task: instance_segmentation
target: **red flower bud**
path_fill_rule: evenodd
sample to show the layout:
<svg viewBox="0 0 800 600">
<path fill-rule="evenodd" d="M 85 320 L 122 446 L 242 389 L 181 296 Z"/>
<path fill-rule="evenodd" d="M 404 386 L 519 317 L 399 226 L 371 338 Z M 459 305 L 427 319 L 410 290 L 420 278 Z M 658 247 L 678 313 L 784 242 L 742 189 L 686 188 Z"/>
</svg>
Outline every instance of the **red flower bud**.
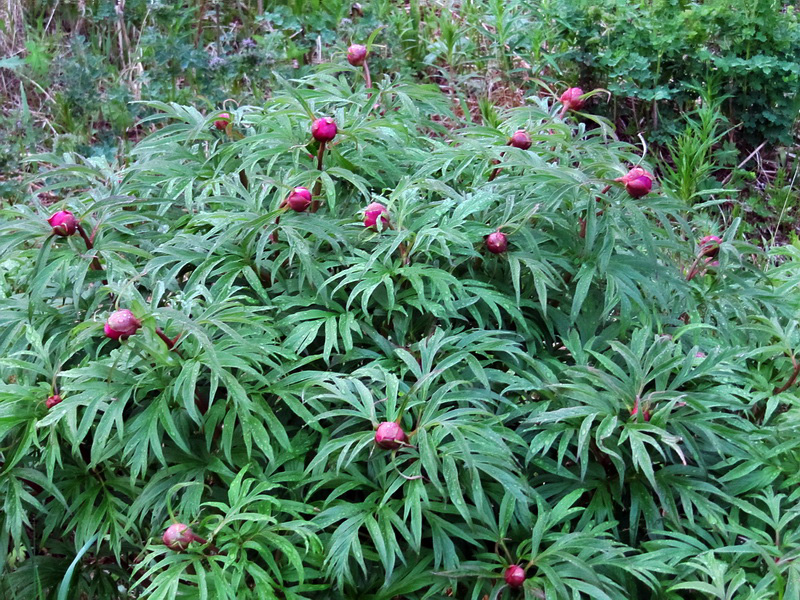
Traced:
<svg viewBox="0 0 800 600">
<path fill-rule="evenodd" d="M 219 130 L 225 130 L 231 119 L 231 114 L 224 112 L 220 114 L 218 119 L 214 121 L 214 126 Z"/>
<path fill-rule="evenodd" d="M 122 309 L 114 312 L 110 315 L 104 326 L 104 332 L 106 336 L 112 339 L 124 339 L 135 333 L 141 327 L 141 323 L 133 314 L 129 309 Z"/>
<path fill-rule="evenodd" d="M 48 397 L 45 403 L 46 408 L 50 409 L 63 401 L 60 395 L 56 394 Z"/>
<path fill-rule="evenodd" d="M 507 249 L 508 245 L 507 236 L 499 231 L 497 231 L 485 237 L 485 239 L 487 248 L 491 253 L 498 254 L 504 253 Z"/>
<path fill-rule="evenodd" d="M 524 130 L 517 130 L 510 138 L 508 144 L 513 147 L 525 150 L 529 149 L 532 145 L 532 141 L 529 134 Z"/>
<path fill-rule="evenodd" d="M 567 110 L 581 110 L 586 102 L 581 97 L 584 93 L 580 87 L 573 87 L 567 89 L 560 97 L 561 102 Z"/>
<path fill-rule="evenodd" d="M 380 424 L 377 429 L 375 435 L 375 441 L 378 446 L 385 449 L 396 449 L 401 447 L 406 441 L 406 435 L 398 423 L 386 421 Z"/>
<path fill-rule="evenodd" d="M 640 198 L 646 195 L 651 191 L 654 178 L 652 174 L 641 168 L 637 167 L 632 169 L 625 175 L 614 180 L 624 184 L 627 192 L 634 198 Z"/>
<path fill-rule="evenodd" d="M 329 117 L 325 117 L 314 120 L 311 127 L 311 132 L 314 139 L 320 142 L 327 142 L 333 140 L 337 133 L 338 129 L 334 120 Z"/>
<path fill-rule="evenodd" d="M 380 218 L 383 229 L 390 225 L 389 213 L 387 208 L 382 204 L 377 202 L 373 202 L 366 207 L 364 214 L 365 215 L 364 222 L 364 226 L 368 228 L 377 228 L 378 219 Z"/>
<path fill-rule="evenodd" d="M 310 206 L 312 199 L 311 191 L 304 187 L 295 187 L 287 199 L 287 203 L 291 209 L 297 212 L 303 212 Z"/>
<path fill-rule="evenodd" d="M 194 534 L 188 525 L 178 523 L 172 525 L 167 528 L 162 537 L 163 543 L 169 548 L 176 551 L 181 551 L 186 549 L 191 541 L 196 541 L 200 543 L 206 543 L 206 540 Z"/>
<path fill-rule="evenodd" d="M 505 582 L 512 588 L 518 588 L 522 587 L 526 578 L 525 570 L 518 565 L 511 565 L 506 570 L 504 576 Z"/>
<path fill-rule="evenodd" d="M 361 66 L 363 65 L 368 53 L 366 46 L 359 44 L 353 44 L 348 48 L 347 55 L 347 59 L 350 64 L 354 66 Z"/>
<path fill-rule="evenodd" d="M 700 239 L 699 243 L 700 247 L 700 254 L 713 258 L 719 254 L 719 244 L 723 241 L 717 236 L 711 234 Z"/>
<path fill-rule="evenodd" d="M 55 213 L 48 219 L 48 223 L 51 225 L 53 233 L 58 236 L 70 236 L 76 233 L 78 225 L 78 222 L 73 213 L 69 211 L 63 210 Z"/>
</svg>

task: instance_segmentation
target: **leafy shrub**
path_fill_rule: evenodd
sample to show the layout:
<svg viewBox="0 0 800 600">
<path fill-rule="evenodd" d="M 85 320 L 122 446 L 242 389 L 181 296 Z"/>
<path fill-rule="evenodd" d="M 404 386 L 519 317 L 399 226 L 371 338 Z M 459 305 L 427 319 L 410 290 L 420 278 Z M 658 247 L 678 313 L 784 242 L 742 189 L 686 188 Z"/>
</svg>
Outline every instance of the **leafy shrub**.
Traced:
<svg viewBox="0 0 800 600">
<path fill-rule="evenodd" d="M 800 109 L 800 63 L 797 58 L 800 47 L 800 19 L 791 3 L 778 0 L 754 0 L 745 4 L 734 0 L 711 0 L 695 3 L 673 0 L 657 0 L 653 2 L 631 2 L 627 0 L 567 0 L 551 3 L 547 15 L 558 23 L 558 31 L 552 37 L 560 42 L 556 47 L 556 61 L 562 68 L 579 72 L 582 78 L 607 88 L 618 97 L 614 107 L 616 113 L 626 113 L 625 98 L 635 99 L 632 128 L 634 134 L 643 119 L 653 128 L 673 126 L 677 115 L 691 105 L 697 96 L 693 86 L 718 80 L 723 94 L 731 96 L 725 107 L 732 122 L 741 126 L 747 140 L 755 145 L 766 139 L 772 143 L 792 144 L 792 128 Z"/>
<path fill-rule="evenodd" d="M 586 598 L 691 597 L 792 598 L 798 593 L 798 411 L 796 387 L 798 248 L 783 248 L 781 266 L 738 238 L 738 220 L 721 232 L 695 228 L 689 205 L 658 188 L 636 200 L 616 180 L 641 161 L 632 147 L 617 141 L 608 122 L 589 129 L 554 103 L 533 97 L 524 107 L 495 110 L 501 128 L 470 125 L 447 131 L 450 101 L 438 89 L 380 75 L 368 95 L 358 71 L 342 62 L 283 87 L 263 105 L 230 109 L 231 125 L 216 129 L 220 114 L 171 103 L 150 103 L 159 112 L 144 121 L 163 125 L 135 146 L 131 163 L 120 169 L 75 155 L 37 157 L 52 165 L 40 188 L 60 195 L 57 205 L 22 204 L 3 210 L 0 251 L 11 268 L 0 287 L 0 489 L 5 500 L 0 519 L 3 597 L 51 597 L 65 584 L 76 598 L 141 598 Z M 321 149 L 310 137 L 312 119 L 326 116 L 338 123 L 338 134 Z M 74 212 L 83 227 L 54 237 L 46 219 L 58 209 Z M 298 186 L 312 191 L 319 210 L 285 211 L 284 200 Z M 399 423 L 407 443 L 375 445 L 375 429 L 385 421 Z M 489 253 L 484 239 L 498 229 L 508 237 L 505 252 Z M 532 138 L 530 150 L 507 146 L 508 136 L 523 128 Z M 378 212 L 364 227 L 364 208 L 375 201 L 387 206 L 386 219 Z M 178 522 L 185 537 L 165 547 L 161 535 Z M 106 322 L 116 309 L 132 310 L 133 320 Z M 699 247 L 697 239 L 719 233 L 720 245 Z"/>
</svg>

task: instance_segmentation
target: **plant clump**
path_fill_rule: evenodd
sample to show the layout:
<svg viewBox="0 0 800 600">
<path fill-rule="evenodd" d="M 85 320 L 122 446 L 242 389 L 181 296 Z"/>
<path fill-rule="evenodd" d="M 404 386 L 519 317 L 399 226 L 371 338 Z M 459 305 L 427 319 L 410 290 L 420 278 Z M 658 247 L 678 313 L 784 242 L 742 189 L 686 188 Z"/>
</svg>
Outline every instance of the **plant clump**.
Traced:
<svg viewBox="0 0 800 600">
<path fill-rule="evenodd" d="M 214 117 L 176 101 L 152 103 L 142 138 L 120 165 L 70 152 L 41 156 L 25 202 L 0 205 L 0 414 L 0 493 L 11 499 L 0 512 L 0 589 L 12 597 L 56 597 L 69 565 L 75 564 L 69 597 L 114 599 L 209 596 L 226 600 L 361 598 L 417 600 L 456 598 L 664 598 L 740 579 L 745 593 L 788 598 L 795 567 L 790 540 L 800 524 L 795 508 L 800 334 L 798 329 L 800 257 L 791 246 L 770 254 L 746 242 L 742 221 L 715 199 L 690 207 L 667 182 L 647 203 L 628 196 L 652 189 L 653 177 L 638 167 L 615 184 L 611 175 L 640 151 L 612 135 L 614 125 L 595 114 L 559 122 L 551 100 L 537 97 L 486 112 L 486 124 L 454 109 L 458 78 L 444 91 L 400 72 L 367 89 L 340 55 L 342 65 L 308 65 L 256 103 L 236 105 L 242 122 L 233 142 L 208 125 Z M 85 219 L 74 226 L 85 242 L 55 243 L 41 211 L 47 189 Z M 719 242 L 701 236 L 725 222 L 724 273 L 711 270 Z M 332 114 L 348 133 L 323 152 L 337 132 L 325 122 L 309 135 L 312 114 Z M 522 135 L 505 136 L 522 126 L 534 135 L 535 153 Z M 68 399 L 46 411 L 47 393 Z M 216 543 L 220 553 L 191 531 L 193 525 Z M 102 258 L 102 270 L 92 269 L 88 258 Z M 741 538 L 735 552 L 719 552 Z"/>
</svg>

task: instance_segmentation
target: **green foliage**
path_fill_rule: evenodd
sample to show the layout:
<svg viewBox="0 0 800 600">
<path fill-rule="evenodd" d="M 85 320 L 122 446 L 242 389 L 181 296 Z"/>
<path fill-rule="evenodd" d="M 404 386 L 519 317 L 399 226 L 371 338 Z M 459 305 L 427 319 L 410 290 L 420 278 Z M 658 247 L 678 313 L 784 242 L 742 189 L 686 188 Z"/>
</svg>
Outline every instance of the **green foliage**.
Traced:
<svg viewBox="0 0 800 600">
<path fill-rule="evenodd" d="M 730 159 L 736 160 L 736 152 L 724 151 L 722 141 L 731 130 L 724 130 L 725 120 L 720 110 L 725 99 L 717 99 L 705 91 L 702 96 L 702 102 L 695 111 L 685 117 L 687 122 L 685 130 L 668 146 L 669 158 L 662 166 L 665 184 L 683 201 L 691 203 L 720 192 L 718 179 L 714 177 L 719 168 L 725 166 L 730 167 Z"/>
<path fill-rule="evenodd" d="M 641 160 L 600 117 L 593 127 L 559 117 L 560 105 L 535 97 L 515 109 L 482 107 L 489 123 L 478 127 L 451 114 L 451 99 L 438 88 L 375 72 L 376 89 L 367 94 L 359 74 L 348 66 L 322 65 L 312 74 L 280 85 L 266 102 L 231 109 L 231 128 L 217 131 L 212 113 L 175 103 L 152 102 L 142 127 L 152 128 L 124 166 L 74 153 L 42 155 L 41 192 L 57 194 L 58 204 L 44 208 L 36 198 L 3 210 L 0 249 L 7 265 L 0 303 L 0 589 L 4 598 L 53 597 L 60 588 L 88 598 L 409 598 L 681 598 L 761 598 L 796 597 L 799 578 L 798 463 L 796 360 L 800 250 L 786 246 L 779 261 L 742 241 L 738 219 L 725 228 L 716 264 L 706 262 L 695 241 L 709 232 L 690 204 L 666 186 L 636 201 L 613 181 Z M 309 131 L 312 116 L 333 116 L 340 128 L 318 171 Z M 103 323 L 114 308 L 130 308 L 143 328 L 122 342 L 103 337 Z M 93 240 L 52 236 L 45 219 L 58 208 L 74 211 Z M 281 203 L 294 186 L 318 187 L 319 212 L 287 213 Z M 174 522 L 186 523 L 204 540 L 179 553 L 164 547 L 159 537 Z M 396 451 L 375 446 L 374 429 L 383 421 L 397 421 L 410 436 Z M 366 229 L 361 222 L 364 207 L 375 200 L 388 206 L 392 227 Z M 523 564 L 528 575 L 523 592 L 510 591 L 501 577 L 509 564 Z M 499 227 L 509 236 L 509 252 L 490 255 L 482 240 Z M 530 152 L 506 146 L 507 135 L 523 127 L 533 138 Z M 43 401 L 56 391 L 64 400 L 48 410 Z"/>
<path fill-rule="evenodd" d="M 380 31 L 372 52 L 373 68 L 405 75 L 413 73 L 446 87 L 465 115 L 480 97 L 509 103 L 504 93 L 511 90 L 515 104 L 523 96 L 507 86 L 527 88 L 542 81 L 557 88 L 576 84 L 607 89 L 613 94 L 608 105 L 597 101 L 591 109 L 613 119 L 621 134 L 633 139 L 644 130 L 650 143 L 668 145 L 683 131 L 683 113 L 694 111 L 698 86 L 719 85 L 717 96 L 729 99 L 720 107 L 736 133 L 750 148 L 762 143 L 790 145 L 800 104 L 800 25 L 795 8 L 783 0 L 753 0 L 744 10 L 736 0 L 711 0 L 700 3 L 671 0 L 555 0 L 544 2 L 476 0 L 454 4 L 411 1 L 402 7 L 386 0 L 357 4 L 341 0 L 276 2 L 249 0 L 228 3 L 203 0 L 172 2 L 90 0 L 79 3 L 32 2 L 27 9 L 28 35 L 25 56 L 17 69 L 50 125 L 39 132 L 38 143 L 53 151 L 52 134 L 82 136 L 81 144 L 105 146 L 110 135 L 138 139 L 141 134 L 133 125 L 143 114 L 134 100 L 175 102 L 215 109 L 231 98 L 242 104 L 259 104 L 277 86 L 275 72 L 284 77 L 304 77 L 314 65 L 342 55 L 349 41 L 365 41 L 373 31 Z M 18 88 L 4 90 L 13 100 Z"/>
<path fill-rule="evenodd" d="M 650 119 L 652 128 L 672 126 L 680 112 L 692 104 L 697 96 L 693 87 L 717 78 L 721 81 L 723 93 L 731 97 L 725 106 L 731 123 L 740 124 L 747 140 L 755 145 L 765 140 L 773 143 L 792 144 L 792 127 L 800 110 L 800 63 L 797 58 L 800 51 L 800 20 L 793 4 L 782 0 L 754 0 L 744 3 L 734 0 L 707 0 L 703 2 L 687 2 L 683 0 L 657 0 L 653 2 L 631 2 L 627 0 L 558 0 L 544 5 L 544 14 L 559 24 L 558 32 L 553 36 L 558 42 L 559 66 L 576 73 L 585 81 L 607 88 L 617 96 L 613 113 L 628 112 L 621 104 L 627 98 L 636 99 L 630 127 L 633 134 L 642 127 L 641 120 Z"/>
</svg>

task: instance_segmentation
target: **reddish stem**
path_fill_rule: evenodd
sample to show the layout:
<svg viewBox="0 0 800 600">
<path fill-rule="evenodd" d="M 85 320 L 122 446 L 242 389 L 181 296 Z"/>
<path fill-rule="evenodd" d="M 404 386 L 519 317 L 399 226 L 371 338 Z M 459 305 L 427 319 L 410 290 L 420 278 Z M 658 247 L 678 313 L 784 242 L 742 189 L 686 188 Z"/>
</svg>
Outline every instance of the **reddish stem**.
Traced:
<svg viewBox="0 0 800 600">
<path fill-rule="evenodd" d="M 277 228 L 270 236 L 270 241 L 275 244 L 278 240 Z M 283 209 L 287 204 L 287 200 L 285 199 L 280 203 L 279 209 Z M 275 220 L 276 228 L 279 224 L 280 220 L 280 216 L 279 215 Z"/>
<path fill-rule="evenodd" d="M 317 170 L 322 171 L 323 169 L 323 159 L 326 143 L 324 140 L 320 144 L 317 157 Z"/>
<path fill-rule="evenodd" d="M 98 222 L 93 229 L 91 234 L 90 236 L 90 240 L 93 244 L 93 242 L 97 233 L 99 229 L 100 223 Z"/>
<path fill-rule="evenodd" d="M 167 346 L 169 350 L 173 350 L 176 342 L 179 336 L 177 336 L 174 340 L 170 338 L 166 335 L 162 329 L 157 327 L 155 331 L 158 336 L 164 341 Z M 177 351 L 176 349 L 176 353 L 180 353 Z"/>
<path fill-rule="evenodd" d="M 691 267 L 687 276 L 687 281 L 691 281 L 700 271 L 698 268 L 699 263 L 703 256 L 702 252 L 696 258 Z"/>
<path fill-rule="evenodd" d="M 320 177 L 316 183 L 313 192 L 313 198 L 310 210 L 313 213 L 317 212 L 319 205 L 318 197 L 321 192 L 321 188 L 322 182 Z M 326 146 L 326 141 L 320 142 L 317 158 L 317 170 L 321 172 L 323 171 L 323 159 Z"/>
<path fill-rule="evenodd" d="M 366 59 L 363 64 L 364 76 L 367 89 L 372 89 L 372 82 L 369 67 Z M 368 98 L 372 95 L 369 93 Z"/>
<path fill-rule="evenodd" d="M 800 363 L 798 363 L 794 355 L 792 355 L 791 358 L 793 366 L 793 370 L 791 375 L 784 385 L 780 387 L 776 387 L 773 391 L 773 395 L 779 394 L 785 391 L 794 384 L 800 374 Z"/>
<path fill-rule="evenodd" d="M 404 266 L 407 266 L 410 262 L 408 254 L 408 248 L 405 243 L 401 243 L 398 248 L 400 252 L 401 259 Z"/>
<path fill-rule="evenodd" d="M 490 176 L 488 180 L 490 182 L 494 180 L 498 175 L 501 169 L 498 165 L 493 171 Z M 495 160 L 494 159 L 493 164 L 497 165 L 501 162 L 499 160 Z M 503 153 L 505 152 L 501 153 L 501 158 L 503 157 L 505 153 Z"/>
<path fill-rule="evenodd" d="M 93 250 L 93 241 L 94 233 L 96 233 L 96 229 L 93 233 L 92 238 L 89 237 L 83 227 L 79 223 L 77 226 L 77 230 L 84 241 L 86 246 L 87 250 Z M 93 270 L 103 270 L 103 267 L 96 256 L 92 260 L 91 267 L 89 267 Z"/>
</svg>

